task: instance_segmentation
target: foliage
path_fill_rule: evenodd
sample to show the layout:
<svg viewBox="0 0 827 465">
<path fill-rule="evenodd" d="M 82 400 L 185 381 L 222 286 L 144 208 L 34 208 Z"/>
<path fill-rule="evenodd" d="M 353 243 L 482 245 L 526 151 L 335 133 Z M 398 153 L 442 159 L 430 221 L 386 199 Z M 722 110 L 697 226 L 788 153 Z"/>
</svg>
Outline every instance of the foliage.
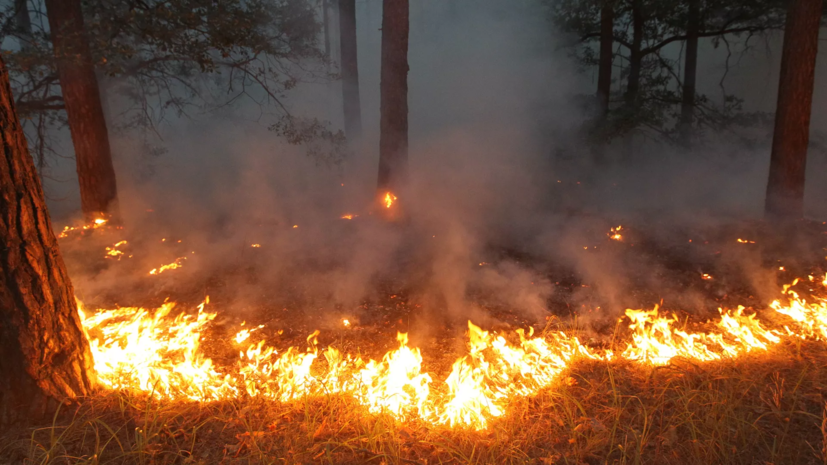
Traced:
<svg viewBox="0 0 827 465">
<path fill-rule="evenodd" d="M 115 130 L 139 129 L 151 132 L 172 111 L 177 117 L 189 117 L 194 111 L 206 112 L 244 101 L 259 105 L 264 113 L 288 125 L 304 121 L 291 114 L 285 100 L 286 93 L 300 82 L 330 78 L 323 66 L 325 58 L 317 45 L 320 28 L 313 5 L 306 0 L 83 0 L 85 28 L 104 96 L 110 100 L 116 97 L 127 104 L 124 111 L 107 117 Z M 14 6 L 8 6 L 1 19 L 3 38 L 14 37 L 22 46 L 5 51 L 19 113 L 29 124 L 29 134 L 39 135 L 32 145 L 42 144 L 45 150 L 49 145 L 38 138 L 46 135 L 44 129 L 66 124 L 45 13 L 38 2 L 30 2 L 31 30 L 21 30 L 14 21 Z M 329 129 L 323 136 L 335 146 L 338 142 Z"/>
<path fill-rule="evenodd" d="M 613 38 L 614 56 L 613 89 L 609 117 L 593 128 L 593 136 L 604 139 L 621 136 L 635 130 L 653 134 L 666 141 L 677 142 L 683 80 L 682 66 L 689 12 L 689 0 L 613 0 L 615 18 Z M 700 0 L 701 13 L 699 38 L 709 40 L 715 48 L 727 47 L 727 59 L 720 80 L 721 96 L 696 95 L 694 124 L 696 132 L 734 130 L 742 125 L 766 120 L 766 115 L 759 113 L 743 113 L 741 100 L 726 90 L 725 82 L 733 54 L 743 54 L 753 47 L 756 38 L 765 37 L 767 33 L 783 29 L 785 2 L 778 0 L 751 0 L 735 3 L 722 0 Z M 572 56 L 584 69 L 598 66 L 596 46 L 600 39 L 600 10 L 604 3 L 600 0 L 563 0 L 549 3 L 550 15 L 553 22 L 571 37 Z M 634 102 L 629 102 L 625 97 L 629 77 L 631 55 L 634 48 L 632 14 L 636 7 L 643 16 L 643 40 L 639 50 L 642 57 L 639 94 Z"/>
</svg>

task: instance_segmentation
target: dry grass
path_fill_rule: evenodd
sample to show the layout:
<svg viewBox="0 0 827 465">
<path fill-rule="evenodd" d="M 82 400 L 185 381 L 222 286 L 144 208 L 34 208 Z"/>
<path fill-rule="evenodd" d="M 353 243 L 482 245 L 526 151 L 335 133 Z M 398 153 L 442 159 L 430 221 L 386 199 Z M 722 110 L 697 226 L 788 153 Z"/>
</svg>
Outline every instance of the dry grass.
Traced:
<svg viewBox="0 0 827 465">
<path fill-rule="evenodd" d="M 8 433 L 0 444 L 0 460 L 5 463 L 70 464 L 126 463 L 147 464 L 198 463 L 351 463 L 402 464 L 471 463 L 478 464 L 535 463 L 539 464 L 630 463 L 705 464 L 720 463 L 827 463 L 827 421 L 824 392 L 827 387 L 827 348 L 820 343 L 790 343 L 764 353 L 721 363 L 695 364 L 680 360 L 660 369 L 623 362 L 578 362 L 558 384 L 531 398 L 515 399 L 505 417 L 492 421 L 488 431 L 454 430 L 415 423 L 401 423 L 388 416 L 368 414 L 363 407 L 344 397 L 332 396 L 285 404 L 246 399 L 228 403 L 206 404 L 152 401 L 125 393 L 107 393 L 88 400 L 72 412 L 61 412 L 52 424 Z"/>
</svg>

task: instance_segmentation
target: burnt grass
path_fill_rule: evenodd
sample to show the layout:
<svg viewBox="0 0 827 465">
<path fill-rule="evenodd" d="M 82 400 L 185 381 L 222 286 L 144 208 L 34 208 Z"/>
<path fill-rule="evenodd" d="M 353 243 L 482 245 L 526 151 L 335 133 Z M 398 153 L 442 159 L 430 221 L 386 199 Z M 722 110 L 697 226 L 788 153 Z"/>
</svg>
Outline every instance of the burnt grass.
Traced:
<svg viewBox="0 0 827 465">
<path fill-rule="evenodd" d="M 515 399 L 502 418 L 494 419 L 486 431 L 444 428 L 372 414 L 346 397 L 332 396 L 282 403 L 243 398 L 230 402 L 200 403 L 159 401 L 129 392 L 104 392 L 77 405 L 62 408 L 51 423 L 25 425 L 0 434 L 0 463 L 394 463 L 575 463 L 695 463 L 827 463 L 827 345 L 818 341 L 788 341 L 764 352 L 710 364 L 677 359 L 662 368 L 621 361 L 607 362 L 577 361 L 558 382 L 533 397 Z M 583 235 L 583 256 L 600 264 L 617 280 L 595 279 L 601 275 L 571 259 L 531 253 L 532 245 L 488 246 L 473 257 L 481 269 L 514 262 L 545 279 L 551 287 L 544 317 L 514 311 L 485 286 L 469 285 L 464 293 L 473 306 L 473 320 L 484 328 L 502 331 L 532 326 L 538 331 L 561 328 L 579 333 L 582 340 L 597 348 L 623 341 L 623 327 L 617 322 L 624 308 L 651 308 L 655 303 L 679 312 L 696 325 L 718 314 L 716 308 L 743 305 L 760 313 L 785 282 L 824 271 L 827 225 L 804 221 L 784 227 L 752 222 L 687 229 L 670 226 L 624 225 L 623 242 L 606 239 L 609 222 L 599 222 Z M 370 294 L 357 303 L 342 304 L 290 279 L 289 275 L 314 272 L 330 263 L 299 263 L 276 277 L 261 278 L 267 261 L 247 261 L 198 272 L 183 279 L 134 280 L 126 290 L 89 292 L 77 284 L 79 295 L 92 308 L 119 305 L 155 307 L 168 298 L 189 312 L 209 294 L 210 310 L 218 313 L 202 345 L 218 366 L 232 363 L 236 351 L 228 342 L 243 320 L 249 325 L 265 324 L 260 336 L 281 350 L 291 346 L 305 348 L 307 335 L 319 328 L 319 346 L 375 358 L 397 347 L 395 332 L 410 332 L 411 345 L 421 348 L 425 367 L 435 380 L 445 379 L 454 360 L 466 353 L 466 317 L 447 312 L 445 301 L 424 291 L 417 258 L 401 258 L 399 269 L 375 279 Z M 130 267 L 92 254 L 113 237 L 85 237 L 60 243 L 71 275 L 93 276 L 112 266 Z M 738 237 L 755 243 L 737 243 Z"/>
</svg>

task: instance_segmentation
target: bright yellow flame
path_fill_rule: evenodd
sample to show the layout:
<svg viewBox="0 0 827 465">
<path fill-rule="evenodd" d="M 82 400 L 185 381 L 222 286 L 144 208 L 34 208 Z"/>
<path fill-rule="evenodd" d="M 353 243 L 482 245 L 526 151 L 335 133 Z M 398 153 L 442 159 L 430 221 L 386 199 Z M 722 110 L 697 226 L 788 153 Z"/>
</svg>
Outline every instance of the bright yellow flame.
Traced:
<svg viewBox="0 0 827 465">
<path fill-rule="evenodd" d="M 343 319 L 342 322 L 344 327 L 350 327 L 351 323 L 350 322 L 348 319 Z"/>
<path fill-rule="evenodd" d="M 712 280 L 714 279 L 710 274 L 704 273 L 701 276 L 702 279 L 705 280 Z"/>
<path fill-rule="evenodd" d="M 100 219 L 95 219 L 92 223 L 80 226 L 75 227 L 65 226 L 63 230 L 58 234 L 58 238 L 67 238 L 75 232 L 81 232 L 92 229 L 96 229 L 101 227 L 107 224 L 108 220 L 98 218 Z"/>
<path fill-rule="evenodd" d="M 751 244 L 755 244 L 755 241 L 746 240 L 739 238 L 737 240 L 738 243 Z"/>
<path fill-rule="evenodd" d="M 183 260 L 186 260 L 186 257 L 179 257 L 172 263 L 165 265 L 160 266 L 160 267 L 152 269 L 149 273 L 151 275 L 157 275 L 162 273 L 168 270 L 180 268 L 183 264 L 182 265 Z"/>
<path fill-rule="evenodd" d="M 386 208 L 390 209 L 398 198 L 393 194 L 391 192 L 387 192 L 385 195 L 383 200 L 386 207 Z"/>
<path fill-rule="evenodd" d="M 623 237 L 621 233 L 622 229 L 623 229 L 621 225 L 618 225 L 620 226 L 610 228 L 610 231 L 608 235 L 610 239 L 618 241 L 622 241 Z"/>
<path fill-rule="evenodd" d="M 733 310 L 719 309 L 720 318 L 697 327 L 659 310 L 627 310 L 630 336 L 623 350 L 591 350 L 575 338 L 557 330 L 535 338 L 532 328 L 527 333 L 519 329 L 510 339 L 468 323 L 468 355 L 457 359 L 445 381 L 435 383 L 431 374 L 424 370 L 420 349 L 409 346 L 407 334 L 397 334 L 399 346 L 376 361 L 340 353 L 336 348 L 318 349 L 318 330 L 307 337 L 308 348 L 304 352 L 292 346 L 281 354 L 263 340 L 240 351 L 236 364 L 217 368 L 200 350 L 201 335 L 216 315 L 205 310 L 206 300 L 194 314 L 184 312 L 172 317 L 173 303 L 166 303 L 158 309 L 126 308 L 100 311 L 88 318 L 80 311 L 101 383 L 113 389 L 126 389 L 165 398 L 204 401 L 233 399 L 241 395 L 286 402 L 313 396 L 344 394 L 363 404 L 371 412 L 389 414 L 401 420 L 418 419 L 436 425 L 484 430 L 492 420 L 503 415 L 515 397 L 531 395 L 562 380 L 565 372 L 577 359 L 611 360 L 622 359 L 649 365 L 665 365 L 678 358 L 701 362 L 736 357 L 752 351 L 766 351 L 786 338 L 827 340 L 827 299 L 818 296 L 803 300 L 792 288 L 798 281 L 783 288 L 783 298 L 772 303 L 769 310 L 783 320 L 779 329 L 771 329 L 742 307 Z M 243 328 L 232 337 L 236 344 L 244 344 L 258 328 Z M 819 282 L 827 289 L 827 276 Z"/>
</svg>

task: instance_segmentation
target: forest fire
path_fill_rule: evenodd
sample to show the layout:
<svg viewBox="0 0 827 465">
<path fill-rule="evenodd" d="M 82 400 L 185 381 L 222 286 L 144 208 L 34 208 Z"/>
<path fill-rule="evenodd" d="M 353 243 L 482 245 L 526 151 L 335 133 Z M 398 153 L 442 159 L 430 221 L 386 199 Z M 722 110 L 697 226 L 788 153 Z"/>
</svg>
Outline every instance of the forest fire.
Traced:
<svg viewBox="0 0 827 465">
<path fill-rule="evenodd" d="M 444 381 L 436 382 L 437 376 L 425 369 L 419 348 L 409 347 L 407 334 L 397 334 L 398 347 L 377 360 L 344 354 L 334 347 L 318 348 L 319 330 L 308 335 L 306 351 L 291 346 L 281 353 L 263 339 L 240 350 L 234 366 L 217 366 L 201 351 L 202 335 L 217 314 L 206 310 L 208 299 L 192 314 L 183 312 L 173 316 L 174 304 L 167 302 L 158 309 L 122 308 L 82 316 L 102 384 L 113 389 L 124 389 L 172 400 L 210 401 L 248 396 L 283 402 L 331 394 L 349 396 L 373 414 L 385 413 L 402 420 L 417 419 L 435 425 L 485 430 L 491 419 L 502 416 L 514 398 L 532 395 L 563 380 L 561 375 L 578 360 L 612 361 L 620 358 L 647 365 L 664 365 L 677 358 L 702 363 L 736 357 L 754 351 L 765 351 L 787 339 L 827 340 L 827 299 L 816 296 L 808 302 L 791 289 L 801 281 L 784 287 L 784 301 L 774 301 L 768 310 L 789 322 L 774 328 L 740 306 L 735 310 L 719 309 L 720 319 L 700 325 L 707 331 L 693 331 L 674 314 L 665 314 L 659 310 L 627 310 L 623 322 L 628 323 L 628 341 L 621 350 L 592 348 L 560 330 L 537 335 L 518 329 L 512 334 L 496 334 L 468 322 L 468 354 L 456 360 Z M 254 333 L 265 326 L 239 329 L 231 339 L 237 345 L 248 343 Z M 819 283 L 827 290 L 827 277 Z"/>
<path fill-rule="evenodd" d="M 386 208 L 389 209 L 392 207 L 398 198 L 393 194 L 391 192 L 387 192 L 383 198 L 383 202 Z"/>
<path fill-rule="evenodd" d="M 76 233 L 82 233 L 86 231 L 100 228 L 104 226 L 108 223 L 108 220 L 99 218 L 91 222 L 91 223 L 75 227 L 65 226 L 63 230 L 58 234 L 57 238 L 66 238 Z"/>
</svg>

